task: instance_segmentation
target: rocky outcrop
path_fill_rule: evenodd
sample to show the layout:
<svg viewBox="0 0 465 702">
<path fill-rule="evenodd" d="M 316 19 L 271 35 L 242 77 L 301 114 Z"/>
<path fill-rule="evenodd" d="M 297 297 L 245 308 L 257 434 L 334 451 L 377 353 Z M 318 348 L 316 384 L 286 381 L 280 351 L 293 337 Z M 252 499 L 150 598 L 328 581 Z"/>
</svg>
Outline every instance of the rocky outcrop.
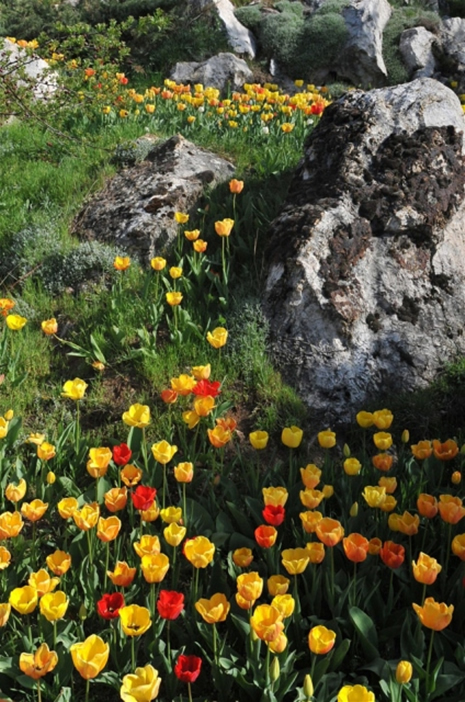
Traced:
<svg viewBox="0 0 465 702">
<path fill-rule="evenodd" d="M 414 27 L 403 32 L 401 36 L 399 49 L 405 66 L 408 70 L 410 79 L 425 77 L 432 77 L 436 69 L 436 63 L 433 51 L 433 47 L 437 42 L 436 36 L 423 27 Z"/>
<path fill-rule="evenodd" d="M 189 83 L 193 84 L 198 83 L 216 88 L 223 91 L 229 88 L 237 90 L 242 89 L 243 84 L 252 81 L 253 75 L 246 62 L 230 53 L 221 53 L 201 63 L 195 62 L 180 62 L 176 64 L 169 77 L 178 83 Z"/>
<path fill-rule="evenodd" d="M 357 85 L 380 85 L 384 84 L 387 74 L 382 52 L 382 44 L 383 32 L 392 12 L 390 4 L 385 0 L 351 0 L 350 5 L 341 11 L 348 31 L 348 38 L 338 62 L 340 76 L 346 72 L 346 77 Z"/>
<path fill-rule="evenodd" d="M 252 32 L 241 24 L 234 14 L 235 6 L 228 0 L 213 0 L 217 13 L 225 28 L 228 38 L 229 43 L 235 52 L 241 54 L 247 54 L 251 59 L 255 58 L 256 52 L 256 43 Z"/>
<path fill-rule="evenodd" d="M 462 263 L 465 256 L 465 179 L 464 116 L 458 99 L 452 91 L 433 79 L 424 78 L 408 84 L 368 92 L 352 91 L 326 109 L 321 121 L 308 140 L 303 160 L 296 173 L 284 209 L 272 225 L 267 256 L 269 263 L 265 305 L 272 332 L 273 347 L 278 365 L 321 420 L 349 419 L 349 413 L 362 409 L 367 398 L 381 391 L 406 391 L 428 384 L 445 362 L 465 352 L 465 274 Z"/>
<path fill-rule="evenodd" d="M 456 17 L 443 20 L 441 35 L 442 63 L 442 72 L 447 73 L 450 77 L 454 77 L 459 83 L 459 87 L 461 90 L 465 89 L 465 19 Z"/>
<path fill-rule="evenodd" d="M 122 171 L 112 178 L 103 189 L 89 201 L 73 223 L 72 232 L 83 239 L 95 239 L 116 245 L 120 249 L 146 262 L 154 256 L 166 254 L 177 235 L 178 226 L 174 219 L 175 211 L 187 213 L 195 206 L 203 193 L 206 185 L 213 186 L 232 177 L 234 168 L 232 164 L 212 153 L 198 147 L 181 136 L 177 135 L 165 141 L 155 144 L 142 163 Z"/>
</svg>

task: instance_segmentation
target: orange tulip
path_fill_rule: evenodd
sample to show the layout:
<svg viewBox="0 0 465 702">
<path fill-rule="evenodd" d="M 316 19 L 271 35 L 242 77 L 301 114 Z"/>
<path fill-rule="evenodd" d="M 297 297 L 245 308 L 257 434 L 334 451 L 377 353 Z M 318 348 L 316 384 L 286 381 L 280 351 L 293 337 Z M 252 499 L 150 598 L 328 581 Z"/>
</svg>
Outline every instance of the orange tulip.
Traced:
<svg viewBox="0 0 465 702">
<path fill-rule="evenodd" d="M 438 503 L 437 499 L 433 496 L 425 493 L 421 493 L 417 500 L 417 507 L 420 514 L 422 516 L 430 519 L 435 517 L 438 512 Z"/>
<path fill-rule="evenodd" d="M 412 605 L 422 624 L 426 627 L 436 631 L 440 631 L 447 627 L 451 622 L 454 609 L 453 605 L 448 606 L 444 603 L 438 603 L 431 596 L 425 599 L 423 607 L 412 602 Z"/>
<path fill-rule="evenodd" d="M 104 496 L 105 504 L 106 507 L 112 514 L 125 508 L 127 503 L 127 488 L 125 487 L 119 488 L 115 487 L 106 492 Z"/>
<path fill-rule="evenodd" d="M 319 540 L 327 547 L 333 547 L 342 540 L 344 534 L 344 530 L 340 522 L 330 518 L 326 517 L 320 520 L 316 528 L 316 534 Z"/>
<path fill-rule="evenodd" d="M 126 587 L 130 585 L 134 579 L 136 572 L 136 568 L 129 567 L 127 563 L 118 561 L 113 571 L 107 571 L 107 574 L 115 586 L 122 587 Z"/>
<path fill-rule="evenodd" d="M 29 503 L 23 503 L 21 507 L 21 514 L 27 519 L 32 522 L 40 520 L 45 513 L 48 508 L 48 504 L 39 499 L 36 499 Z"/>
<path fill-rule="evenodd" d="M 302 524 L 303 529 L 307 533 L 314 533 L 318 524 L 323 517 L 322 513 L 318 511 L 307 511 L 299 514 Z"/>
<path fill-rule="evenodd" d="M 462 505 L 462 501 L 459 497 L 455 497 L 451 495 L 440 495 L 438 506 L 440 515 L 443 521 L 450 524 L 457 524 L 465 515 L 465 509 Z"/>
<path fill-rule="evenodd" d="M 46 643 L 44 643 L 33 653 L 21 653 L 19 660 L 19 666 L 22 672 L 33 679 L 38 680 L 54 669 L 58 662 L 58 656 L 55 651 L 51 651 Z"/>
<path fill-rule="evenodd" d="M 316 465 L 312 464 L 308 464 L 305 468 L 300 468 L 301 478 L 304 484 L 306 489 L 312 489 L 316 488 L 320 481 L 322 472 Z"/>
<path fill-rule="evenodd" d="M 451 460 L 458 454 L 459 450 L 457 444 L 454 440 L 450 439 L 443 443 L 438 440 L 433 440 L 433 452 L 435 457 L 439 460 L 443 461 L 447 461 Z"/>
<path fill-rule="evenodd" d="M 391 469 L 393 462 L 393 456 L 389 454 L 385 453 L 381 453 L 373 456 L 372 461 L 374 467 L 383 472 L 387 472 Z"/>
<path fill-rule="evenodd" d="M 97 526 L 97 536 L 102 542 L 106 543 L 112 541 L 116 539 L 121 529 L 122 524 L 120 519 L 116 516 L 112 516 L 106 519 L 100 517 Z"/>
<path fill-rule="evenodd" d="M 465 534 L 459 534 L 461 535 L 456 535 L 452 541 L 451 547 L 453 553 L 457 556 L 463 561 L 465 561 Z"/>
<path fill-rule="evenodd" d="M 354 563 L 359 563 L 367 559 L 369 545 L 369 541 L 359 533 L 352 533 L 343 539 L 343 546 L 346 557 Z"/>
<path fill-rule="evenodd" d="M 309 633 L 308 642 L 311 652 L 318 655 L 323 655 L 331 651 L 335 644 L 336 637 L 336 633 L 322 625 L 320 625 L 312 628 Z"/>
<path fill-rule="evenodd" d="M 308 542 L 305 547 L 309 554 L 309 559 L 310 563 L 315 564 L 319 564 L 324 560 L 325 554 L 325 547 L 323 543 L 317 542 Z"/>
<path fill-rule="evenodd" d="M 430 457 L 433 451 L 433 449 L 430 441 L 425 440 L 421 441 L 414 445 L 410 446 L 412 453 L 417 460 L 424 460 Z"/>
<path fill-rule="evenodd" d="M 125 486 L 129 487 L 133 487 L 137 485 L 141 480 L 143 475 L 143 471 L 134 465 L 128 463 L 120 472 L 121 479 Z"/>
</svg>

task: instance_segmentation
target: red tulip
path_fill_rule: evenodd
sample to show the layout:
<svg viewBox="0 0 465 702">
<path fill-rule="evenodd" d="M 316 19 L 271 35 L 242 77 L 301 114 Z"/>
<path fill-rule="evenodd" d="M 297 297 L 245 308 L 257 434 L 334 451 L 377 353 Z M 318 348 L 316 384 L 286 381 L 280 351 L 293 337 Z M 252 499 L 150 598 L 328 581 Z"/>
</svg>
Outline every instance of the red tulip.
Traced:
<svg viewBox="0 0 465 702">
<path fill-rule="evenodd" d="M 275 506 L 273 505 L 267 505 L 262 513 L 264 519 L 269 525 L 278 526 L 282 524 L 284 520 L 285 516 L 285 510 L 283 506 L 279 505 Z"/>
<path fill-rule="evenodd" d="M 122 594 L 117 592 L 111 594 L 107 593 L 97 602 L 97 611 L 100 616 L 107 620 L 118 619 L 119 611 L 125 604 L 124 598 Z"/>
<path fill-rule="evenodd" d="M 393 569 L 396 569 L 400 567 L 404 561 L 405 557 L 405 550 L 403 546 L 395 543 L 391 541 L 385 541 L 379 553 L 379 554 L 384 564 Z"/>
<path fill-rule="evenodd" d="M 202 659 L 193 655 L 180 655 L 176 663 L 174 670 L 176 677 L 183 682 L 190 683 L 195 682 L 201 672 Z"/>
<path fill-rule="evenodd" d="M 214 381 L 210 382 L 210 380 L 202 379 L 193 387 L 192 391 L 195 395 L 204 397 L 206 396 L 217 397 L 220 392 L 219 387 L 220 389 L 221 383 L 218 381 Z"/>
<path fill-rule="evenodd" d="M 157 610 L 159 614 L 163 619 L 174 620 L 180 615 L 184 608 L 184 594 L 175 591 L 161 590 L 159 596 L 157 603 Z"/>
<path fill-rule="evenodd" d="M 135 509 L 143 511 L 150 509 L 155 499 L 157 493 L 157 489 L 147 486 L 138 485 L 136 489 L 131 495 Z"/>
<path fill-rule="evenodd" d="M 132 451 L 126 443 L 121 443 L 121 444 L 113 447 L 113 461 L 119 466 L 125 466 L 130 460 L 132 455 Z"/>
</svg>

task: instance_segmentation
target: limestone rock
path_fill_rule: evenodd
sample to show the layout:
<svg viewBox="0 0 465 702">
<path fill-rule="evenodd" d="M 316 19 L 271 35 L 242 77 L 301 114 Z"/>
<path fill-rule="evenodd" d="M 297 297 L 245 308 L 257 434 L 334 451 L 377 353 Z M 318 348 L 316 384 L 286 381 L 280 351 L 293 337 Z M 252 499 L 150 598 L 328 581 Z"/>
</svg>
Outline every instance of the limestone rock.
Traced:
<svg viewBox="0 0 465 702">
<path fill-rule="evenodd" d="M 266 255 L 269 264 L 264 307 L 270 321 L 275 357 L 280 369 L 322 421 L 349 421 L 370 396 L 382 390 L 387 392 L 406 391 L 426 385 L 446 362 L 465 352 L 465 274 L 463 266 L 465 255 L 465 173 L 464 118 L 458 97 L 435 79 L 423 78 L 408 84 L 366 92 L 351 91 L 327 108 L 320 122 L 307 141 L 304 158 L 298 167 L 283 211 L 273 223 Z"/>
<path fill-rule="evenodd" d="M 207 184 L 211 186 L 231 178 L 234 172 L 232 164 L 210 152 L 201 149 L 181 136 L 177 135 L 165 141 L 156 143 L 143 162 L 131 168 L 125 169 L 112 178 L 103 189 L 90 200 L 74 221 L 72 229 L 80 238 L 95 239 L 114 244 L 122 250 L 146 262 L 156 255 L 166 254 L 177 235 L 178 227 L 173 217 L 176 211 L 189 212 L 197 203 Z"/>
<path fill-rule="evenodd" d="M 240 90 L 244 83 L 252 81 L 253 75 L 246 62 L 230 53 L 220 53 L 201 63 L 193 62 L 180 62 L 176 64 L 169 78 L 179 83 L 201 83 L 206 86 L 214 87 L 223 90 L 229 86 L 233 89 Z"/>
<path fill-rule="evenodd" d="M 35 99 L 45 99 L 53 94 L 56 90 L 58 85 L 56 72 L 52 71 L 46 61 L 34 55 L 30 55 L 22 48 L 6 39 L 0 40 L 0 60 L 7 58 L 14 75 L 15 69 L 23 69 L 26 75 L 24 80 L 19 79 L 19 85 L 28 85 L 33 92 Z"/>
<path fill-rule="evenodd" d="M 233 50 L 237 53 L 242 54 L 247 54 L 251 59 L 255 58 L 256 52 L 256 42 L 252 32 L 241 24 L 234 14 L 235 6 L 228 0 L 213 0 L 218 14 L 225 27 L 229 42 Z"/>
<path fill-rule="evenodd" d="M 436 41 L 436 36 L 423 27 L 415 27 L 406 30 L 401 34 L 399 49 L 404 63 L 409 73 L 409 78 L 432 77 L 435 71 L 435 60 L 432 48 Z"/>
<path fill-rule="evenodd" d="M 350 4 L 341 11 L 347 31 L 347 39 L 340 49 L 337 58 L 313 72 L 312 77 L 316 83 L 324 83 L 330 81 L 335 77 L 366 88 L 385 85 L 387 72 L 382 53 L 382 44 L 383 32 L 392 12 L 391 6 L 387 0 L 350 0 Z"/>
</svg>

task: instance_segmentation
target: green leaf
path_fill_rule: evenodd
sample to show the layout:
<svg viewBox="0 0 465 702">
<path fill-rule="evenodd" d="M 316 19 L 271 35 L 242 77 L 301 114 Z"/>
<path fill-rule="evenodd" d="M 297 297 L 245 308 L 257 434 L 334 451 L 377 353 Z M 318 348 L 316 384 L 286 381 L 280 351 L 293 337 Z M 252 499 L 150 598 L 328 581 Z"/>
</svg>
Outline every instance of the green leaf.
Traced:
<svg viewBox="0 0 465 702">
<path fill-rule="evenodd" d="M 354 606 L 349 608 L 349 616 L 359 635 L 361 644 L 365 654 L 369 660 L 371 660 L 380 656 L 378 649 L 378 638 L 375 626 L 373 621 L 367 614 L 357 607 Z"/>
<path fill-rule="evenodd" d="M 339 669 L 342 663 L 350 648 L 351 643 L 351 639 L 344 639 L 334 650 L 330 663 L 331 663 L 330 668 L 331 672 Z"/>
<path fill-rule="evenodd" d="M 106 364 L 108 362 L 107 361 L 102 351 L 95 338 L 91 333 L 90 335 L 90 341 L 95 358 L 102 363 Z"/>
<path fill-rule="evenodd" d="M 54 702 L 71 702 L 72 698 L 72 689 L 69 687 L 62 687 L 58 695 L 55 699 Z"/>
</svg>

